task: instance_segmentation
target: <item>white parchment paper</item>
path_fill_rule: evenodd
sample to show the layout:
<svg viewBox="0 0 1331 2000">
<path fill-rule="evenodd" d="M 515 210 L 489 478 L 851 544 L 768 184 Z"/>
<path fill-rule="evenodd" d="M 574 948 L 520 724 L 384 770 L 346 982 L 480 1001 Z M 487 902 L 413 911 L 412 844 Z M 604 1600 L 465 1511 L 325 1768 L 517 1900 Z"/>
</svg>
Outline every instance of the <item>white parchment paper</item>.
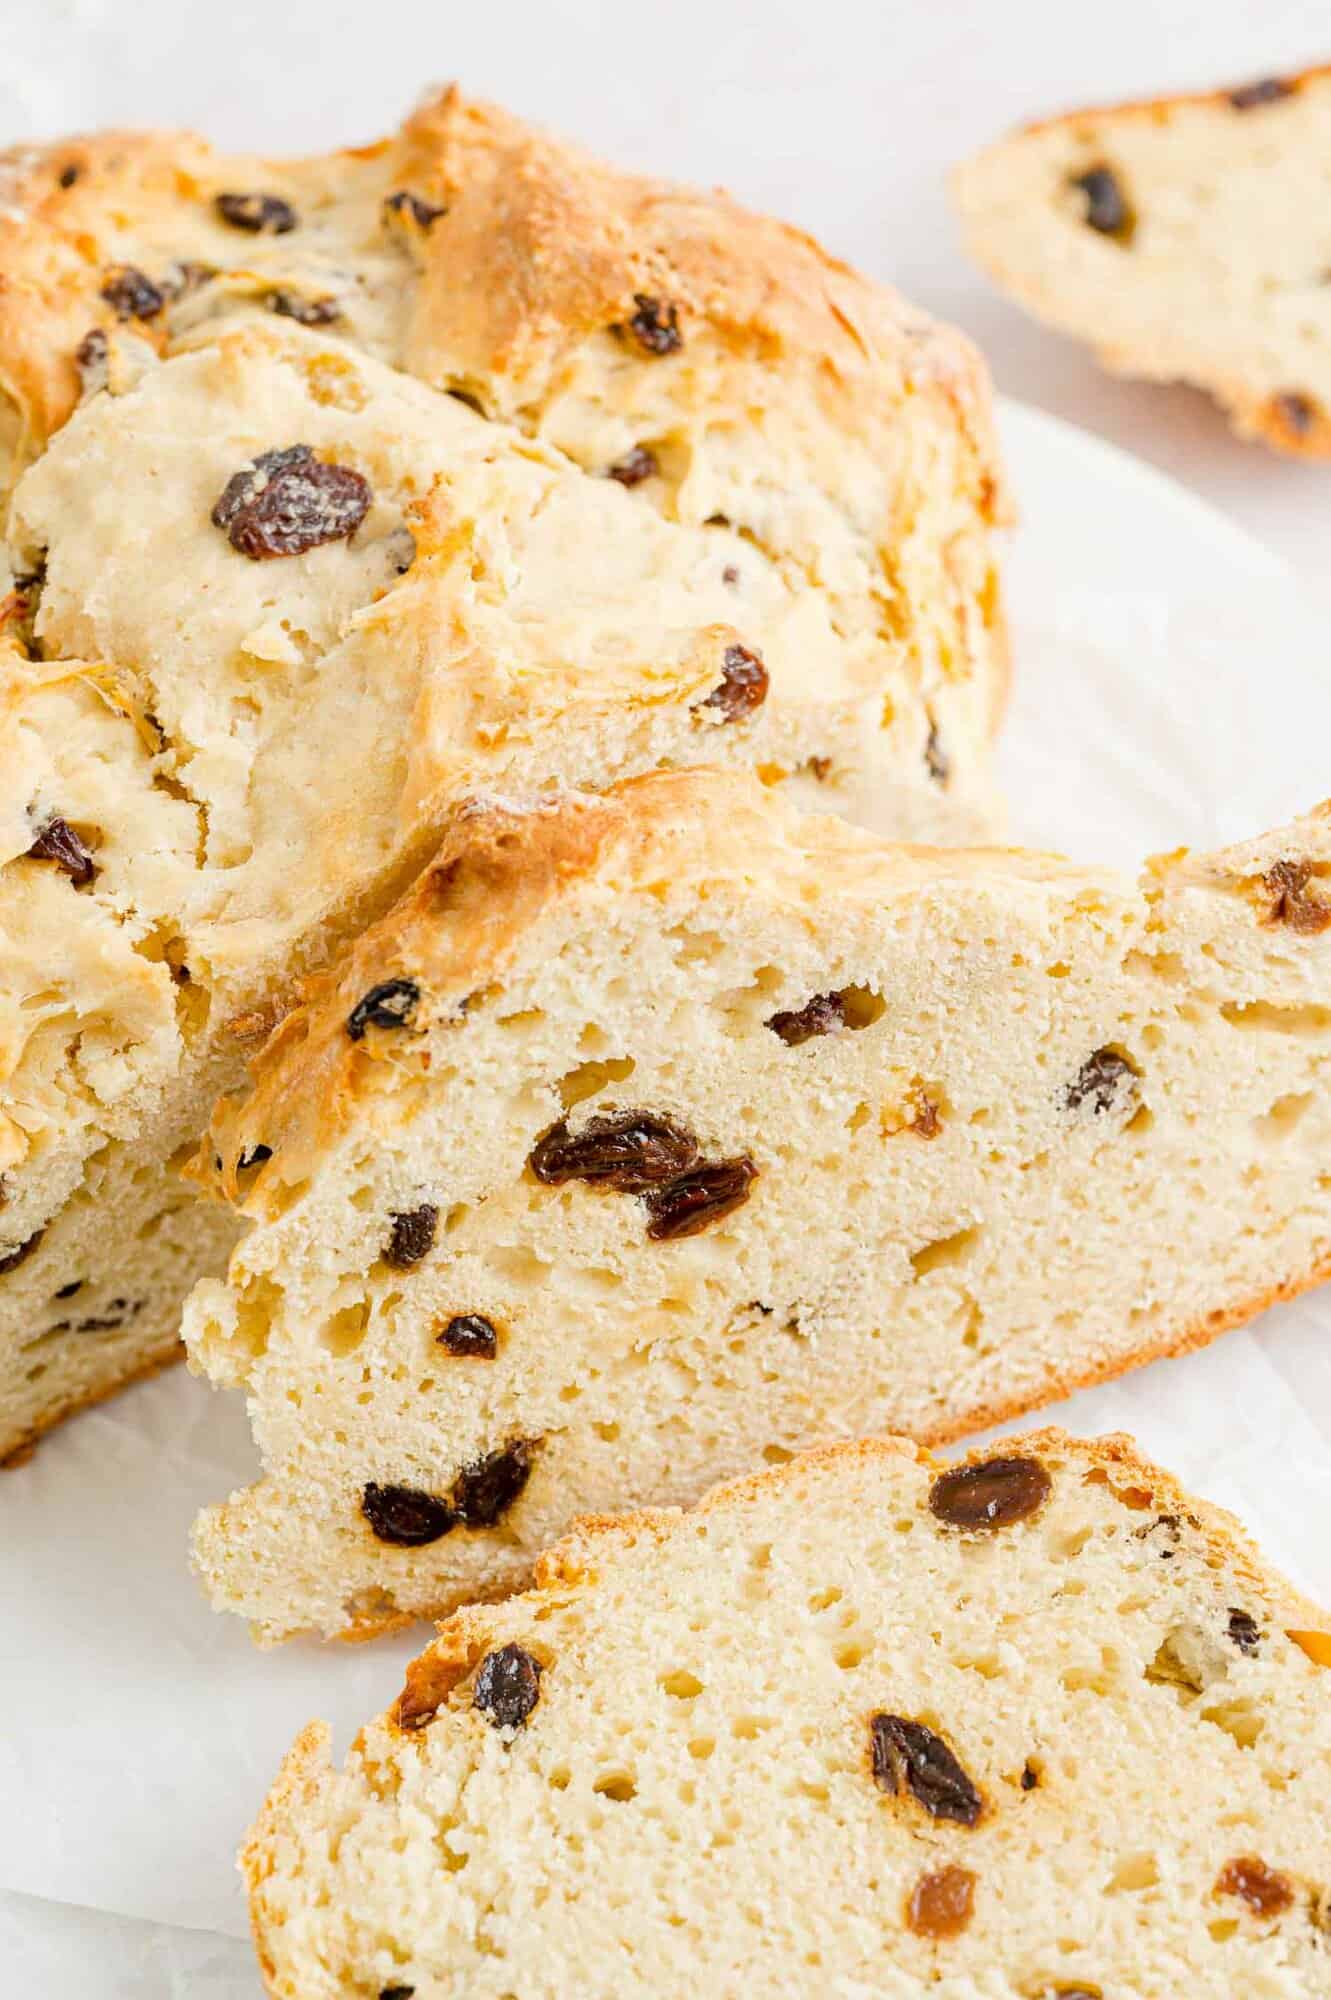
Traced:
<svg viewBox="0 0 1331 2000">
<path fill-rule="evenodd" d="M 69 1424 L 0 1485 L 0 1962 L 18 1992 L 93 2000 L 253 2000 L 258 1991 L 232 1855 L 296 1730 L 316 1713 L 334 1720 L 340 1750 L 359 1723 L 391 1699 L 421 1635 L 360 1649 L 299 1643 L 261 1655 L 238 1622 L 210 1614 L 184 1565 L 192 1512 L 250 1477 L 254 1464 L 240 1403 L 177 1371 Z M 1331 794 L 1331 663 L 1323 634 L 1279 563 L 1192 498 L 1108 447 L 1026 410 L 1007 408 L 1003 428 L 1024 525 L 1009 566 L 1016 676 L 1002 764 L 1017 837 L 1131 867 L 1151 849 L 1209 844 L 1257 832 Z M 1316 1596 L 1331 1602 L 1331 1291 L 1277 1310 L 1206 1350 L 1076 1398 L 1052 1414 L 1076 1431 L 1125 1428 L 1195 1488 L 1240 1513 L 1279 1563 Z"/>
</svg>

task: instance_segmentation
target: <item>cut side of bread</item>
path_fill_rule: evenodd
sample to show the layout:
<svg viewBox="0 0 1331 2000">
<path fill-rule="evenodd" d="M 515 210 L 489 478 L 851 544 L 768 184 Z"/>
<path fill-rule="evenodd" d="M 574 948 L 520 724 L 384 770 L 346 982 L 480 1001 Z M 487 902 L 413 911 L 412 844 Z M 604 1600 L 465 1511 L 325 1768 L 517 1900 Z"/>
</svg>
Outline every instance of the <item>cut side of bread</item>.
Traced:
<svg viewBox="0 0 1331 2000">
<path fill-rule="evenodd" d="M 1325 1996 L 1331 1964 L 1331 1620 L 1297 1597 L 1225 1515 L 1193 1499 L 1121 1437 L 1082 1442 L 1051 1430 L 1004 1442 L 1001 1454 L 948 1468 L 896 1439 L 830 1448 L 713 1492 L 697 1510 L 582 1523 L 541 1561 L 531 1593 L 459 1612 L 409 1670 L 401 1695 L 332 1768 L 326 1727 L 313 1724 L 297 1742 L 242 1854 L 260 1965 L 275 2000 L 553 2000 L 566 1995 L 983 1995 L 993 2000 L 1154 2000 L 1170 1994 Z"/>
<path fill-rule="evenodd" d="M 1032 125 L 980 152 L 956 173 L 954 189 L 970 250 L 1001 286 L 1039 318 L 1092 344 L 1106 366 L 1125 375 L 1198 384 L 1225 406 L 1237 430 L 1297 456 L 1331 456 L 1331 284 L 1327 284 L 1331 197 L 1325 166 L 1331 147 L 1331 70 L 1319 68 L 1210 93 L 1079 111 Z"/>
<path fill-rule="evenodd" d="M 915 839 L 971 840 L 994 823 L 988 756 L 1007 672 L 991 530 L 1004 511 L 982 366 L 963 340 L 829 259 L 809 240 L 717 198 L 621 175 L 449 91 L 379 147 L 291 164 L 224 158 L 190 137 L 109 135 L 8 155 L 0 166 L 0 394 L 9 461 L 8 589 L 0 609 L 0 1459 L 68 1408 L 170 1351 L 180 1296 L 230 1240 L 217 1215 L 185 1223 L 174 1159 L 313 965 L 391 904 L 427 860 L 457 802 L 481 789 L 518 797 L 556 785 L 598 786 L 658 766 L 734 762 L 795 796 Z M 90 1321 L 133 1318 L 75 1336 L 66 1307 L 76 1282 Z"/>
<path fill-rule="evenodd" d="M 1218 1332 L 1331 1268 L 1331 812 L 1218 854 L 1153 862 L 1139 884 L 1036 854 L 902 849 L 789 805 L 741 774 L 665 773 L 523 810 L 481 800 L 460 818 L 410 895 L 311 990 L 257 1059 L 252 1093 L 220 1107 L 195 1169 L 249 1219 L 226 1281 L 201 1284 L 184 1321 L 197 1365 L 247 1392 L 265 1477 L 200 1520 L 195 1551 L 211 1595 L 272 1638 L 303 1627 L 358 1632 L 521 1584 L 535 1555 L 580 1512 L 694 1501 L 712 1482 L 810 1443 L 893 1428 L 929 1442 L 959 1435 Z"/>
</svg>

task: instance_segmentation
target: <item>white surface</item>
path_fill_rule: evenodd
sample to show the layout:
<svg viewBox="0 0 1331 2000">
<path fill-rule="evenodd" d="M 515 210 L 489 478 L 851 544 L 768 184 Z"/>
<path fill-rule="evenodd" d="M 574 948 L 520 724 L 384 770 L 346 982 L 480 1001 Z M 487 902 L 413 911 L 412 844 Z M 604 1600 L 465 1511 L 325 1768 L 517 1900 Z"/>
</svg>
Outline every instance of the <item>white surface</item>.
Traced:
<svg viewBox="0 0 1331 2000">
<path fill-rule="evenodd" d="M 0 1710 L 8 1719 L 0 1751 L 0 1964 L 27 1972 L 11 1990 L 90 2000 L 253 2000 L 256 1990 L 232 1864 L 235 1847 L 297 1729 L 317 1712 L 334 1719 L 340 1751 L 357 1725 L 392 1698 L 420 1635 L 361 1649 L 298 1644 L 260 1655 L 237 1622 L 210 1614 L 183 1565 L 193 1509 L 248 1477 L 252 1459 L 240 1404 L 178 1371 L 68 1425 L 3 1482 L 4 1536 L 0 1544 Z M 1321 747 L 1331 736 L 1331 681 L 1319 673 L 1315 631 L 1298 614 L 1283 566 L 1192 498 L 1126 458 L 1048 418 L 1009 408 L 1003 430 L 1026 526 L 1010 572 L 1020 677 L 1004 757 L 1021 833 L 1079 851 L 1136 859 L 1145 848 L 1241 835 L 1312 801 L 1322 780 Z M 1079 1431 L 1127 1428 L 1196 1488 L 1242 1513 L 1275 1557 L 1315 1593 L 1331 1600 L 1331 1292 L 1190 1356 L 1073 1400 L 1060 1415 Z M 1257 637 L 1269 642 L 1265 671 L 1251 667 Z"/>
<path fill-rule="evenodd" d="M 943 190 L 946 168 L 958 158 L 1027 116 L 1248 78 L 1331 58 L 1331 17 L 1324 0 L 802 0 L 515 0 L 503 6 L 444 0 L 227 0 L 1 0 L 0 133 L 18 139 L 99 124 L 192 124 L 224 143 L 278 152 L 360 141 L 390 128 L 426 83 L 452 77 L 641 170 L 726 185 L 743 199 L 809 227 L 835 250 L 967 327 L 986 346 L 1001 389 L 1110 437 L 1186 480 L 1310 574 L 1324 576 L 1331 609 L 1331 468 L 1296 465 L 1233 439 L 1202 395 L 1110 381 L 1079 346 L 1039 329 L 1000 298 L 962 256 Z"/>
</svg>

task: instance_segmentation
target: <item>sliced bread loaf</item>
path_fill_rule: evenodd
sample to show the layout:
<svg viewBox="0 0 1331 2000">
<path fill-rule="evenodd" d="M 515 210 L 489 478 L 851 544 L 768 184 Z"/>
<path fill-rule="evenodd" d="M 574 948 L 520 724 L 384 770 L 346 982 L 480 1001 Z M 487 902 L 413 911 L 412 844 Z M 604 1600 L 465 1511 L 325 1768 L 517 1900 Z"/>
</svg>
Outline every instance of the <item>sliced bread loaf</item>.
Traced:
<svg viewBox="0 0 1331 2000">
<path fill-rule="evenodd" d="M 1230 413 L 1236 428 L 1296 455 L 1331 455 L 1331 194 L 1324 165 L 1331 147 L 1331 70 L 1322 68 L 1205 94 L 1078 111 L 1030 126 L 979 153 L 959 170 L 954 186 L 970 249 L 999 282 L 1038 317 L 1091 343 L 1107 366 L 1128 375 L 1195 383 L 1210 391 Z"/>
<path fill-rule="evenodd" d="M 1002 510 L 981 365 L 964 342 L 829 259 L 809 240 L 723 200 L 623 176 L 449 92 L 382 146 L 289 165 L 223 158 L 191 138 L 115 135 L 7 156 L 0 179 L 0 403 L 14 489 L 8 516 L 13 587 L 0 604 L 0 830 L 0 1458 L 69 1408 L 172 1352 L 181 1292 L 229 1240 L 221 1215 L 186 1217 L 170 1159 L 286 1003 L 298 974 L 388 904 L 429 855 L 452 805 L 479 786 L 511 793 L 703 759 L 757 766 L 767 782 L 918 838 L 971 838 L 991 817 L 987 757 L 1005 672 L 990 523 Z"/>
<path fill-rule="evenodd" d="M 531 1594 L 459 1612 L 411 1668 L 395 1707 L 360 1733 L 341 1771 L 330 1767 L 327 1729 L 312 1725 L 297 1743 L 243 1853 L 260 1963 L 274 2000 L 562 2000 L 568 1995 L 935 1996 L 965 2000 L 1161 2000 L 1166 1994 L 1323 2000 L 1331 1981 L 1331 1623 L 1272 1573 L 1230 1518 L 1190 1497 L 1120 1437 L 1085 1443 L 1051 1431 L 1004 1442 L 1000 1454 L 948 1469 L 895 1440 L 829 1449 L 715 1492 L 693 1512 L 585 1522 L 540 1562 Z"/>
<path fill-rule="evenodd" d="M 197 1170 L 250 1220 L 227 1281 L 201 1284 L 185 1317 L 196 1363 L 247 1392 L 266 1476 L 200 1521 L 196 1550 L 212 1596 L 274 1637 L 301 1627 L 363 1630 L 515 1585 L 576 1512 L 694 1500 L 712 1482 L 807 1443 L 889 1428 L 946 1439 L 1211 1335 L 1321 1276 L 1331 1262 L 1331 812 L 1210 857 L 1178 856 L 1150 865 L 1140 885 L 1042 856 L 894 848 L 831 818 L 800 814 L 749 777 L 664 773 L 529 809 L 477 801 L 412 891 L 289 1016 L 257 1061 L 253 1093 L 219 1109 Z"/>
</svg>

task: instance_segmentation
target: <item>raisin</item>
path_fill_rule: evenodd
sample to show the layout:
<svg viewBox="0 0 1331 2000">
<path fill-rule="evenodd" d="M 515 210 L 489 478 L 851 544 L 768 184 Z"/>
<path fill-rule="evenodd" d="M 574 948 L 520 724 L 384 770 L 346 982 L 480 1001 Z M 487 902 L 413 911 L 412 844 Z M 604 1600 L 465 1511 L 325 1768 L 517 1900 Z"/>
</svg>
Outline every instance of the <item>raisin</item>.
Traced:
<svg viewBox="0 0 1331 2000">
<path fill-rule="evenodd" d="M 218 266 L 198 260 L 183 260 L 175 263 L 172 268 L 169 285 L 163 284 L 169 296 L 176 299 L 186 297 L 199 290 L 218 275 Z"/>
<path fill-rule="evenodd" d="M 260 192 L 222 192 L 215 197 L 214 206 L 221 219 L 232 226 L 252 234 L 285 234 L 297 229 L 299 218 L 293 206 L 282 197 Z"/>
<path fill-rule="evenodd" d="M 1063 1099 L 1066 1110 L 1075 1111 L 1088 1101 L 1097 1116 L 1113 1108 L 1136 1100 L 1139 1074 L 1129 1059 L 1111 1048 L 1105 1046 L 1095 1051 L 1082 1066 L 1074 1080 L 1064 1088 Z"/>
<path fill-rule="evenodd" d="M 575 1136 L 563 1120 L 540 1137 L 528 1161 L 537 1179 L 551 1186 L 575 1179 L 637 1194 L 673 1180 L 698 1162 L 699 1150 L 693 1133 L 668 1117 L 643 1111 L 604 1114 L 590 1119 Z"/>
<path fill-rule="evenodd" d="M 766 1020 L 765 1025 L 789 1047 L 799 1046 L 810 1039 L 837 1032 L 846 1025 L 845 1003 L 838 992 L 815 995 L 802 1009 L 795 1011 L 778 1011 Z"/>
<path fill-rule="evenodd" d="M 905 1787 L 932 1817 L 974 1827 L 982 1815 L 983 1797 L 945 1741 L 921 1722 L 885 1713 L 874 1714 L 870 1721 L 872 1771 L 877 1786 L 885 1792 L 897 1796 Z"/>
<path fill-rule="evenodd" d="M 1307 394 L 1297 391 L 1283 391 L 1272 397 L 1270 407 L 1276 424 L 1294 437 L 1303 437 L 1311 431 L 1316 421 L 1318 410 L 1316 402 Z"/>
<path fill-rule="evenodd" d="M 743 719 L 763 705 L 769 692 L 770 676 L 760 654 L 742 645 L 734 644 L 727 648 L 723 661 L 723 676 L 718 686 L 697 705 L 701 708 L 718 710 L 724 724 Z"/>
<path fill-rule="evenodd" d="M 0 1275 L 6 1274 L 21 1265 L 37 1248 L 44 1233 L 44 1228 L 39 1228 L 27 1239 L 11 1251 L 0 1254 Z"/>
<path fill-rule="evenodd" d="M 115 267 L 108 275 L 101 288 L 101 294 L 122 321 L 151 319 L 161 312 L 166 302 L 164 292 L 138 268 L 126 265 Z"/>
<path fill-rule="evenodd" d="M 408 1985 L 394 1985 L 380 1990 L 379 2000 L 412 2000 L 415 1993 L 415 1987 Z"/>
<path fill-rule="evenodd" d="M 397 978 L 375 985 L 359 1000 L 346 1020 L 346 1032 L 353 1041 L 362 1040 L 368 1026 L 393 1030 L 410 1024 L 421 993 L 416 982 L 406 978 Z"/>
<path fill-rule="evenodd" d="M 414 1547 L 432 1543 L 447 1534 L 457 1523 L 457 1517 L 452 1508 L 432 1494 L 404 1485 L 371 1482 L 364 1487 L 360 1509 L 378 1539 L 391 1544 Z"/>
<path fill-rule="evenodd" d="M 465 1467 L 458 1475 L 450 1494 L 450 1502 L 457 1520 L 467 1527 L 490 1527 L 495 1525 L 519 1498 L 529 1480 L 532 1467 L 533 1447 L 527 1440 L 517 1440 Z"/>
<path fill-rule="evenodd" d="M 1267 920 L 1274 924 L 1282 924 L 1299 933 L 1311 935 L 1319 933 L 1331 924 L 1331 905 L 1307 893 L 1308 885 L 1313 877 L 1313 865 L 1306 861 L 1279 860 L 1261 877 L 1262 885 L 1271 900 Z"/>
<path fill-rule="evenodd" d="M 246 1171 L 271 1159 L 273 1155 L 272 1148 L 261 1142 L 246 1152 L 242 1152 L 237 1161 L 237 1171 Z"/>
<path fill-rule="evenodd" d="M 1233 109 L 1243 112 L 1285 99 L 1295 93 L 1295 85 L 1283 78 L 1271 76 L 1263 78 L 1231 90 L 1228 94 L 1228 100 Z"/>
<path fill-rule="evenodd" d="M 738 567 L 732 564 L 727 564 L 722 571 L 722 581 L 725 585 L 733 587 L 738 584 L 740 575 Z"/>
<path fill-rule="evenodd" d="M 492 1322 L 482 1315 L 461 1315 L 453 1317 L 436 1337 L 436 1343 L 455 1356 L 461 1356 L 493 1359 L 497 1352 L 497 1331 Z"/>
<path fill-rule="evenodd" d="M 705 1162 L 659 1188 L 647 1190 L 643 1197 L 651 1217 L 647 1233 L 650 1238 L 658 1241 L 675 1240 L 694 1235 L 729 1214 L 746 1202 L 758 1171 L 747 1155 L 730 1160 Z"/>
<path fill-rule="evenodd" d="M 918 1935 L 933 1938 L 949 1938 L 960 1934 L 970 1923 L 973 1913 L 976 1877 L 972 1871 L 955 1865 L 950 1865 L 938 1870 L 925 1873 L 916 1882 L 907 1901 L 906 1920 L 908 1927 Z"/>
<path fill-rule="evenodd" d="M 1260 1917 L 1275 1917 L 1287 1910 L 1294 1901 L 1293 1884 L 1287 1876 L 1272 1868 L 1259 1857 L 1241 1856 L 1229 1861 L 1221 1871 L 1214 1885 L 1216 1893 L 1238 1897 Z"/>
<path fill-rule="evenodd" d="M 109 341 L 106 332 L 100 328 L 93 328 L 83 337 L 75 351 L 75 359 L 80 375 L 82 388 L 89 392 L 104 381 L 109 355 Z"/>
<path fill-rule="evenodd" d="M 372 491 L 364 477 L 350 468 L 316 459 L 309 446 L 301 444 L 264 453 L 230 479 L 210 514 L 214 525 L 225 530 L 234 549 L 253 560 L 291 556 L 349 536 L 359 527 L 371 505 Z"/>
<path fill-rule="evenodd" d="M 1092 230 L 1125 243 L 1132 234 L 1134 219 L 1131 207 L 1116 176 L 1108 166 L 1099 163 L 1071 180 L 1071 185 L 1086 196 L 1084 220 Z"/>
<path fill-rule="evenodd" d="M 323 326 L 337 321 L 342 315 L 341 304 L 336 297 L 326 295 L 310 299 L 288 291 L 279 289 L 268 293 L 263 301 L 267 309 L 280 316 L 286 317 L 304 326 Z"/>
<path fill-rule="evenodd" d="M 1023 1768 L 1020 1778 L 1021 1789 L 1025 1792 L 1029 1792 L 1039 1787 L 1039 1773 L 1028 1759 Z"/>
<path fill-rule="evenodd" d="M 662 356 L 681 350 L 683 343 L 676 306 L 653 296 L 638 293 L 633 296 L 636 310 L 628 322 L 628 328 L 640 346 L 648 353 Z"/>
<path fill-rule="evenodd" d="M 1242 1654 L 1254 1656 L 1260 1651 L 1261 1637 L 1260 1628 L 1252 1615 L 1243 1609 L 1231 1607 L 1228 1612 L 1227 1637 Z"/>
<path fill-rule="evenodd" d="M 942 750 L 937 724 L 931 721 L 924 754 L 926 766 L 931 778 L 941 786 L 946 786 L 950 776 L 951 766 L 950 758 Z"/>
<path fill-rule="evenodd" d="M 1051 1492 L 1050 1476 L 1037 1460 L 1022 1456 L 1002 1457 L 950 1470 L 937 1477 L 929 1491 L 929 1508 L 936 1518 L 948 1525 L 973 1530 L 988 1530 L 1007 1526 L 1035 1514 Z"/>
<path fill-rule="evenodd" d="M 27 851 L 28 858 L 54 862 L 78 888 L 86 886 L 95 878 L 97 871 L 90 852 L 80 837 L 63 817 L 55 816 L 46 822 Z"/>
<path fill-rule="evenodd" d="M 407 190 L 398 190 L 386 197 L 384 204 L 385 212 L 391 216 L 409 214 L 419 227 L 426 229 L 447 213 L 446 207 L 429 203 L 419 196 Z"/>
<path fill-rule="evenodd" d="M 56 1289 L 54 1297 L 62 1300 L 76 1295 L 83 1287 L 85 1280 L 73 1280 Z"/>
<path fill-rule="evenodd" d="M 540 1699 L 541 1662 L 520 1646 L 510 1643 L 484 1656 L 477 1674 L 473 1704 L 497 1728 L 517 1729 L 527 1721 Z"/>
<path fill-rule="evenodd" d="M 608 477 L 629 488 L 634 487 L 657 475 L 660 469 L 654 454 L 644 446 L 635 447 L 608 468 Z"/>
<path fill-rule="evenodd" d="M 397 1268 L 409 1268 L 420 1262 L 432 1249 L 435 1241 L 438 1221 L 438 1207 L 427 1203 L 409 1211 L 392 1213 L 389 1239 L 382 1253 L 385 1261 Z"/>
<path fill-rule="evenodd" d="M 80 169 L 77 164 L 69 163 L 61 170 L 58 177 L 58 184 L 61 189 L 67 190 L 73 187 L 80 177 Z"/>
</svg>

